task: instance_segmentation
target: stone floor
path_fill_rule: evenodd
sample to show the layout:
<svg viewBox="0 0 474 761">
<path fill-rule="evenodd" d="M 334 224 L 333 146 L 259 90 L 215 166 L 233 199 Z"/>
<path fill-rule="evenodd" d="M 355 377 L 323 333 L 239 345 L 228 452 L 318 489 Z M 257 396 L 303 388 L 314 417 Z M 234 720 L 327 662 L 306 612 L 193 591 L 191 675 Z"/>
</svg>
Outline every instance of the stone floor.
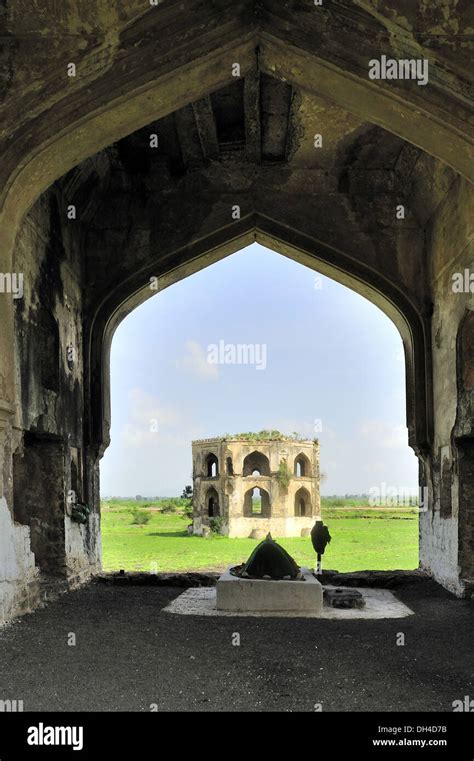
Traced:
<svg viewBox="0 0 474 761">
<path fill-rule="evenodd" d="M 176 616 L 162 611 L 183 589 L 166 587 L 89 585 L 0 630 L 0 700 L 24 700 L 24 710 L 55 710 L 148 711 L 153 703 L 161 710 L 185 710 L 313 711 L 318 703 L 324 711 L 435 711 L 452 711 L 452 701 L 474 696 L 473 601 L 456 599 L 427 579 L 405 585 L 395 593 L 416 614 L 402 619 L 364 620 L 334 620 Z M 405 634 L 405 646 L 396 646 L 397 634 Z M 68 646 L 68 634 L 76 634 L 76 646 Z M 240 646 L 233 645 L 239 634 Z"/>
</svg>

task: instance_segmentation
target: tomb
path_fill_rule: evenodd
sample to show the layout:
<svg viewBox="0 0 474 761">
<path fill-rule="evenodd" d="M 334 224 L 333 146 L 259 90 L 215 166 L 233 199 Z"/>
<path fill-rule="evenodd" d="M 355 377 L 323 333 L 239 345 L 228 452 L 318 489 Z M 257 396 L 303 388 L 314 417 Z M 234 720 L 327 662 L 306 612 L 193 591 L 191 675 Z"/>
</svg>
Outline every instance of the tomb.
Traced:
<svg viewBox="0 0 474 761">
<path fill-rule="evenodd" d="M 216 592 L 216 609 L 226 611 L 253 612 L 310 612 L 316 615 L 322 611 L 323 603 L 323 592 L 322 585 L 308 569 L 300 568 L 286 550 L 276 543 L 269 534 L 255 549 L 246 563 L 228 569 L 218 580 Z"/>
</svg>

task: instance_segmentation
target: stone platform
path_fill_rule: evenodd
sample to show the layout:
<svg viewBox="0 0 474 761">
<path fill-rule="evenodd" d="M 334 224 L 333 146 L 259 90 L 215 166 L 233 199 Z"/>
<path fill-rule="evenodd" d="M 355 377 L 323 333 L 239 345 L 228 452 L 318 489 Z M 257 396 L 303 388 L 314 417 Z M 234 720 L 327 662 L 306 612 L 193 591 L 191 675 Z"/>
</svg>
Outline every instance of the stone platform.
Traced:
<svg viewBox="0 0 474 761">
<path fill-rule="evenodd" d="M 224 611 L 253 612 L 310 612 L 316 615 L 322 611 L 323 603 L 323 587 L 307 568 L 302 568 L 303 580 L 274 580 L 242 578 L 232 575 L 229 568 L 219 578 L 216 589 L 216 609 Z"/>
<path fill-rule="evenodd" d="M 359 589 L 363 594 L 366 604 L 364 608 L 351 608 L 347 609 L 335 608 L 327 604 L 323 605 L 322 610 L 316 612 L 311 610 L 303 611 L 288 610 L 284 611 L 245 611 L 216 609 L 216 589 L 200 587 L 188 589 L 163 608 L 163 612 L 180 615 L 198 616 L 266 618 L 270 617 L 282 619 L 289 618 L 301 619 L 305 618 L 326 619 L 349 621 L 357 619 L 387 619 L 402 618 L 413 615 L 413 610 L 396 598 L 390 590 L 369 588 Z"/>
</svg>

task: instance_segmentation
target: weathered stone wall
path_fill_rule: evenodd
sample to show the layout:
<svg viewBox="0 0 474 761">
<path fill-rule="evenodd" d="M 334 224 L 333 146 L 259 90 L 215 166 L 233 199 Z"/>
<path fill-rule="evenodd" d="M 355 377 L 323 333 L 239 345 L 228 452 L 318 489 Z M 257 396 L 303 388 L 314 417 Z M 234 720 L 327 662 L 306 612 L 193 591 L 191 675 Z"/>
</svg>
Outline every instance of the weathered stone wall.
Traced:
<svg viewBox="0 0 474 761">
<path fill-rule="evenodd" d="M 471 408 L 462 405 L 459 354 L 459 330 L 467 311 L 474 311 L 474 295 L 473 291 L 455 292 L 453 278 L 457 273 L 472 272 L 474 258 L 472 221 L 474 217 L 474 189 L 470 184 L 456 177 L 430 223 L 427 242 L 433 305 L 432 332 L 434 435 L 432 450 L 423 455 L 426 483 L 429 493 L 429 510 L 420 514 L 420 564 L 450 589 L 461 593 L 464 587 L 463 578 L 474 577 L 474 568 L 462 560 L 460 553 L 463 536 L 468 534 L 469 554 L 472 558 L 472 520 L 472 495 L 461 494 L 471 481 L 472 476 L 462 472 L 461 463 L 465 442 L 474 439 L 474 421 Z"/>
<path fill-rule="evenodd" d="M 0 554 L 0 581 L 7 586 L 3 596 L 3 616 L 7 617 L 11 611 L 34 607 L 42 598 L 42 586 L 47 587 L 50 595 L 56 581 L 58 590 L 89 577 L 99 566 L 98 514 L 93 515 L 87 526 L 77 524 L 69 517 L 74 500 L 89 502 L 89 497 L 85 475 L 85 451 L 83 431 L 82 264 L 80 221 L 67 219 L 67 202 L 55 188 L 41 197 L 24 220 L 17 237 L 14 255 L 14 271 L 23 277 L 23 295 L 14 300 L 15 317 L 16 403 L 12 417 L 5 433 L 7 449 L 4 497 L 2 503 L 2 550 Z"/>
</svg>

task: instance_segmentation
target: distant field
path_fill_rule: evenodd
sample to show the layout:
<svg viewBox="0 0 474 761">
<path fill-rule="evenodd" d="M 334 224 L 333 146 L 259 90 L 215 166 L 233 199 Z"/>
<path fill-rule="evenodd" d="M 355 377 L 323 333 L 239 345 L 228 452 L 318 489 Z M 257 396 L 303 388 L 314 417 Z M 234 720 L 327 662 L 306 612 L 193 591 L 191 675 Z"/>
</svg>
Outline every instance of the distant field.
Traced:
<svg viewBox="0 0 474 761">
<path fill-rule="evenodd" d="M 160 513 L 161 503 L 115 500 L 102 503 L 102 516 L 103 569 L 107 571 L 122 569 L 151 571 L 220 570 L 232 563 L 238 563 L 247 559 L 258 541 L 249 539 L 235 539 L 214 535 L 204 538 L 187 535 L 186 527 L 191 521 L 181 513 L 181 502 L 176 513 Z M 408 508 L 388 509 L 367 508 L 358 500 L 351 500 L 340 507 L 326 507 L 323 499 L 323 517 L 330 529 L 332 540 L 323 559 L 323 567 L 342 571 L 380 569 L 412 569 L 418 567 L 418 515 L 416 510 Z M 301 565 L 314 566 L 315 556 L 310 539 L 297 537 L 278 540 Z M 152 515 L 147 525 L 132 525 L 131 509 L 138 506 Z"/>
</svg>

